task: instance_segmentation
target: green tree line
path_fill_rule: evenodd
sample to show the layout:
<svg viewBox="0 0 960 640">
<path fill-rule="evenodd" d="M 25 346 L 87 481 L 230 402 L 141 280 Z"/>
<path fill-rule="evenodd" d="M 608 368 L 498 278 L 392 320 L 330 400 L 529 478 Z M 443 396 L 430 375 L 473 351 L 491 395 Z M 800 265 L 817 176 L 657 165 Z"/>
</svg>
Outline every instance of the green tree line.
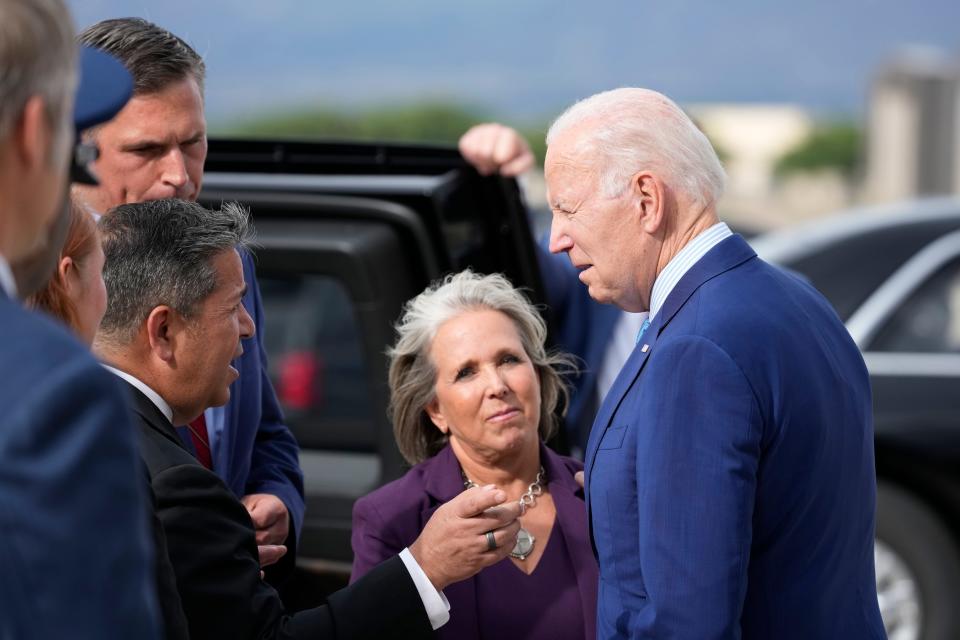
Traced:
<svg viewBox="0 0 960 640">
<path fill-rule="evenodd" d="M 325 107 L 299 109 L 265 115 L 235 122 L 215 129 L 215 133 L 230 136 L 314 138 L 341 140 L 381 140 L 445 144 L 455 145 L 461 135 L 474 124 L 499 120 L 496 116 L 482 109 L 449 102 L 435 101 L 412 104 L 350 109 Z M 859 165 L 862 151 L 862 132 L 853 123 L 839 122 L 819 125 L 808 138 L 782 157 L 775 168 L 778 175 L 824 169 L 836 169 L 850 176 Z M 529 143 L 541 167 L 545 152 L 545 136 L 550 120 L 546 117 L 540 120 L 514 124 Z M 717 148 L 722 159 L 728 156 L 726 150 Z"/>
<path fill-rule="evenodd" d="M 360 140 L 382 140 L 446 144 L 456 144 L 462 134 L 475 124 L 497 120 L 497 116 L 478 108 L 443 102 L 425 102 L 425 103 L 357 109 L 323 107 L 274 113 L 240 121 L 216 128 L 215 133 L 223 135 L 258 137 L 285 137 Z M 548 125 L 546 118 L 542 123 L 520 125 L 518 129 L 528 142 L 541 163 L 545 149 L 544 136 Z"/>
<path fill-rule="evenodd" d="M 776 165 L 776 173 L 781 176 L 793 173 L 830 169 L 838 170 L 847 177 L 851 177 L 861 164 L 862 160 L 863 137 L 860 127 L 848 122 L 824 123 L 814 129 L 809 137 L 783 156 Z"/>
</svg>

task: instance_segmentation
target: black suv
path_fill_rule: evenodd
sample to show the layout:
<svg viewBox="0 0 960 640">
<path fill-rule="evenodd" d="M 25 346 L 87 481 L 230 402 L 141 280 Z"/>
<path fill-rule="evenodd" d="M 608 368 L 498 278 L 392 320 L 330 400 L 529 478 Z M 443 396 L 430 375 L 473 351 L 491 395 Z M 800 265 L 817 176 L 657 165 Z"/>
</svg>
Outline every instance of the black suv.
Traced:
<svg viewBox="0 0 960 640">
<path fill-rule="evenodd" d="M 761 257 L 801 272 L 830 300 L 864 355 L 873 388 L 878 499 L 876 562 L 878 597 L 889 637 L 893 640 L 960 638 L 960 515 L 960 313 L 960 199 L 933 199 L 845 213 L 807 226 L 756 238 L 751 241 Z"/>
<path fill-rule="evenodd" d="M 304 592 L 316 595 L 342 585 L 349 576 L 351 511 L 355 499 L 402 474 L 406 468 L 395 446 L 387 411 L 386 350 L 403 303 L 444 273 L 470 266 L 481 272 L 503 272 L 538 303 L 544 300 L 527 213 L 514 180 L 479 176 L 453 149 L 418 146 L 218 140 L 210 141 L 202 201 L 209 205 L 232 199 L 249 205 L 258 234 L 257 270 L 265 309 L 264 343 L 269 355 L 270 374 L 290 426 L 299 442 L 308 500 L 298 559 L 300 583 L 290 593 L 295 608 Z M 960 610 L 952 604 L 960 595 L 960 360 L 960 235 L 960 201 L 945 201 L 838 219 L 810 229 L 751 240 L 761 256 L 805 274 L 831 300 L 863 351 L 873 380 L 879 493 L 877 564 L 881 606 L 891 639 L 960 638 Z"/>
</svg>

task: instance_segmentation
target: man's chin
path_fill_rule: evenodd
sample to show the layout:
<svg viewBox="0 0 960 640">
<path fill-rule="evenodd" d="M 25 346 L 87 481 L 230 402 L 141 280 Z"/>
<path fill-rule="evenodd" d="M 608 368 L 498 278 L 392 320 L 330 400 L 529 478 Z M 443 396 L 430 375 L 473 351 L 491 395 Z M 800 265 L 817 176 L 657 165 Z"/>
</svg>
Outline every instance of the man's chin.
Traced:
<svg viewBox="0 0 960 640">
<path fill-rule="evenodd" d="M 612 294 L 608 289 L 605 289 L 599 285 L 587 283 L 588 295 L 595 301 L 601 304 L 613 304 L 614 302 Z"/>
<path fill-rule="evenodd" d="M 229 387 L 228 387 L 223 390 L 223 392 L 216 397 L 210 406 L 213 407 L 219 407 L 225 405 L 230 399 L 231 395 Z"/>
</svg>

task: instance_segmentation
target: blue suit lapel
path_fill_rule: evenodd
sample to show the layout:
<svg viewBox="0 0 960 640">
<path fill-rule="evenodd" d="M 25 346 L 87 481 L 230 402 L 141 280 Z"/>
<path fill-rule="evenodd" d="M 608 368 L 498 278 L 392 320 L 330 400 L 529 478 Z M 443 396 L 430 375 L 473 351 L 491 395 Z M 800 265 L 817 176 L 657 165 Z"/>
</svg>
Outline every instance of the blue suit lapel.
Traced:
<svg viewBox="0 0 960 640">
<path fill-rule="evenodd" d="M 594 555 L 597 553 L 594 545 L 593 526 L 590 486 L 590 480 L 599 445 L 624 397 L 639 376 L 652 350 L 659 335 L 660 323 L 658 316 L 653 322 L 644 335 L 642 340 L 637 344 L 621 370 L 602 404 L 591 430 L 585 462 L 585 497 L 589 535 Z"/>
<path fill-rule="evenodd" d="M 644 335 L 644 339 L 636 345 L 627 361 L 623 366 L 601 405 L 592 427 L 585 457 L 585 476 L 588 482 L 599 444 L 623 398 L 642 369 L 653 348 L 659 333 L 659 318 L 656 318 Z"/>
</svg>

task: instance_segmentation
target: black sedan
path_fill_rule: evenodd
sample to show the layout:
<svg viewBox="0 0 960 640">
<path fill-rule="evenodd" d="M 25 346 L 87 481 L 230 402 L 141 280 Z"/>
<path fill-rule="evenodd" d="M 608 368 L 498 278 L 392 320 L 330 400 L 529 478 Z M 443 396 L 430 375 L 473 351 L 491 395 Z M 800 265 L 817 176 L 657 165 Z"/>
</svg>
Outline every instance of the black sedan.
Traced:
<svg viewBox="0 0 960 640">
<path fill-rule="evenodd" d="M 801 272 L 831 301 L 863 353 L 872 379 L 878 485 L 878 510 L 876 560 L 878 594 L 887 631 L 892 640 L 960 638 L 960 508 L 960 208 L 960 200 L 939 199 L 847 213 L 806 227 L 763 236 L 750 241 L 762 258 Z"/>
</svg>

